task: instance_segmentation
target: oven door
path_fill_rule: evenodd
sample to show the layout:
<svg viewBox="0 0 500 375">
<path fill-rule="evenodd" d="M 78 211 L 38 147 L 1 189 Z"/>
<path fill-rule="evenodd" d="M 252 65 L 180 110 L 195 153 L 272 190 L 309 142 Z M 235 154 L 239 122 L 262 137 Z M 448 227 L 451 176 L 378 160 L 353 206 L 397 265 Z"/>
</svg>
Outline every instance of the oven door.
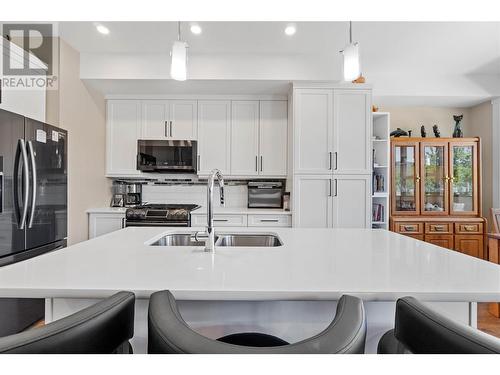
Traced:
<svg viewBox="0 0 500 375">
<path fill-rule="evenodd" d="M 197 145 L 196 141 L 172 140 L 138 140 L 137 169 L 146 172 L 171 172 L 192 173 L 196 173 Z"/>
<path fill-rule="evenodd" d="M 183 221 L 185 222 L 166 222 L 144 221 L 140 221 L 126 220 L 125 222 L 125 226 L 128 227 L 188 227 L 190 226 L 189 222 Z"/>
</svg>

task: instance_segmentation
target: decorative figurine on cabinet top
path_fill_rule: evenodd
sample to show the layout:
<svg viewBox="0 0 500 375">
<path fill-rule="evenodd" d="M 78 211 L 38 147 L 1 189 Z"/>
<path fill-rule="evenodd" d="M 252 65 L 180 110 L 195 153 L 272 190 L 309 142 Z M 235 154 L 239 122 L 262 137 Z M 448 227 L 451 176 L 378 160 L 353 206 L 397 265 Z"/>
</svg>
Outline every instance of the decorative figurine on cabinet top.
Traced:
<svg viewBox="0 0 500 375">
<path fill-rule="evenodd" d="M 436 138 L 440 138 L 441 134 L 440 136 L 440 132 L 436 123 L 433 127 L 433 131 Z"/>
<path fill-rule="evenodd" d="M 391 137 L 395 137 L 408 136 L 408 133 L 400 128 L 397 128 L 397 129 L 391 132 L 390 135 Z"/>
<path fill-rule="evenodd" d="M 426 132 L 425 127 L 423 124 L 420 129 L 422 139 L 423 138 L 427 137 L 426 136 Z"/>
<path fill-rule="evenodd" d="M 461 115 L 454 115 L 453 118 L 455 122 L 455 127 L 453 133 L 453 138 L 461 138 L 463 137 L 463 133 L 460 122 L 463 118 L 463 114 Z"/>
<path fill-rule="evenodd" d="M 408 137 L 410 137 L 411 139 L 412 130 L 408 130 Z"/>
</svg>

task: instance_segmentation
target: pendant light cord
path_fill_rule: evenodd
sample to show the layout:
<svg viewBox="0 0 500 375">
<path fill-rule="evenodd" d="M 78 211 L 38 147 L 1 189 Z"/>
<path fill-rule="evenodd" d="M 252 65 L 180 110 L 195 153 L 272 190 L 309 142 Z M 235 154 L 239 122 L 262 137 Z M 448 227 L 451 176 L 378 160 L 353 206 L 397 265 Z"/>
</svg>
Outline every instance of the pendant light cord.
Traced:
<svg viewBox="0 0 500 375">
<path fill-rule="evenodd" d="M 181 23 L 182 22 L 178 21 L 178 41 L 182 40 L 181 39 Z"/>
<path fill-rule="evenodd" d="M 349 21 L 349 43 L 352 44 L 352 21 Z"/>
</svg>

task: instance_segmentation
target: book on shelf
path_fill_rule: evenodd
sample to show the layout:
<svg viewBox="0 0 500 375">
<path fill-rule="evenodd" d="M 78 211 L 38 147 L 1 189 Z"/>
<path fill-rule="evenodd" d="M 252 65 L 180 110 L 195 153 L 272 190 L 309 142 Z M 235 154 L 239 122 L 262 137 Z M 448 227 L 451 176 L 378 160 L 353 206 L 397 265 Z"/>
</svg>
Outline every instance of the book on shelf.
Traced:
<svg viewBox="0 0 500 375">
<path fill-rule="evenodd" d="M 372 221 L 375 222 L 384 222 L 384 208 L 385 208 L 383 204 L 373 204 L 372 213 Z"/>
</svg>

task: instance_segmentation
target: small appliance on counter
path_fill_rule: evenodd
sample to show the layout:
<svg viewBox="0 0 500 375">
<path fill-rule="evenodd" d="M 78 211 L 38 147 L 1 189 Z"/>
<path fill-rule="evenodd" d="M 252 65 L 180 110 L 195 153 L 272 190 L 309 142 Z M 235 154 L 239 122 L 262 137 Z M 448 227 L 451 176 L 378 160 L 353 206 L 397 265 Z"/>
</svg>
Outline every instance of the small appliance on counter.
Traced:
<svg viewBox="0 0 500 375">
<path fill-rule="evenodd" d="M 284 181 L 250 181 L 248 184 L 248 208 L 283 208 Z"/>
<path fill-rule="evenodd" d="M 142 203 L 142 186 L 143 182 L 131 181 L 125 181 L 117 180 L 113 182 L 112 191 L 113 193 L 111 203 L 111 207 L 134 207 Z"/>
</svg>

